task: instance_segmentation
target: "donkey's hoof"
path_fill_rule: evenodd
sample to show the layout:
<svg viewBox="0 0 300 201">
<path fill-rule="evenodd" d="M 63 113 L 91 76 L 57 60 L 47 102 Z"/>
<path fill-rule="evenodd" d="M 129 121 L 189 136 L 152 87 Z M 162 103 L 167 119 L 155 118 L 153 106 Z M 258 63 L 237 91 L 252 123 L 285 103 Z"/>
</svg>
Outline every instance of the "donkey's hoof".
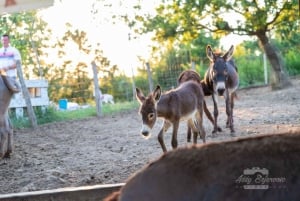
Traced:
<svg viewBox="0 0 300 201">
<path fill-rule="evenodd" d="M 7 152 L 4 156 L 3 158 L 11 158 L 11 152 Z"/>
<path fill-rule="evenodd" d="M 221 127 L 218 126 L 217 130 L 218 132 L 222 132 L 222 131 Z"/>
</svg>

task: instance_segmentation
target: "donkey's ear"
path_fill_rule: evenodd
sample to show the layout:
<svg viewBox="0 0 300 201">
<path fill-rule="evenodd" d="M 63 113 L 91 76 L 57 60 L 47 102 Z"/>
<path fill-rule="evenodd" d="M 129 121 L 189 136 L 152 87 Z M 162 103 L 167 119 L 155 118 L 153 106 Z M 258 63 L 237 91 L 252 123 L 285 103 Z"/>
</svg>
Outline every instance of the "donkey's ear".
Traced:
<svg viewBox="0 0 300 201">
<path fill-rule="evenodd" d="M 232 58 L 234 50 L 234 46 L 232 45 L 229 50 L 225 53 L 223 57 L 224 59 L 224 60 L 228 61 Z"/>
<path fill-rule="evenodd" d="M 159 100 L 161 96 L 161 89 L 159 85 L 158 84 L 156 88 L 153 92 L 153 97 L 155 101 L 159 101 Z"/>
<path fill-rule="evenodd" d="M 143 93 L 142 92 L 139 88 L 136 88 L 136 97 L 139 103 L 142 104 L 143 101 L 144 103 L 145 98 Z"/>
<path fill-rule="evenodd" d="M 209 61 L 214 61 L 215 56 L 209 44 L 206 49 L 207 57 L 211 60 Z"/>
</svg>

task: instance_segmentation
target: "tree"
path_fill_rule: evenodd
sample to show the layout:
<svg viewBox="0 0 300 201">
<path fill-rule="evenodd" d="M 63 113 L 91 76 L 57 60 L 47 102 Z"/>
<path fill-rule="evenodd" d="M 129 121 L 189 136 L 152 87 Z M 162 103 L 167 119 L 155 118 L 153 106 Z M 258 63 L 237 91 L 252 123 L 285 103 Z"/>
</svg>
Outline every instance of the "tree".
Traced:
<svg viewBox="0 0 300 201">
<path fill-rule="evenodd" d="M 226 0 L 222 1 L 208 0 L 165 0 L 157 9 L 157 13 L 155 17 L 142 18 L 144 25 L 143 33 L 155 31 L 155 40 L 160 41 L 175 37 L 184 39 L 186 35 L 194 37 L 201 31 L 205 30 L 220 36 L 231 33 L 242 35 L 254 36 L 257 37 L 272 67 L 274 74 L 271 81 L 273 88 L 282 88 L 286 86 L 290 83 L 284 70 L 284 67 L 280 53 L 270 41 L 269 35 L 273 30 L 277 32 L 284 30 L 286 34 L 293 30 L 298 19 L 297 0 L 284 0 L 276 1 L 270 0 L 254 1 L 246 0 L 236 1 Z"/>
<path fill-rule="evenodd" d="M 101 79 L 109 74 L 114 74 L 117 70 L 117 66 L 110 66 L 110 61 L 104 56 L 99 43 L 95 44 L 90 44 L 88 40 L 87 33 L 81 30 L 75 29 L 71 24 L 67 23 L 66 25 L 67 29 L 63 36 L 56 41 L 54 41 L 52 52 L 56 57 L 64 59 L 48 61 L 50 60 L 45 58 L 45 62 L 48 62 L 45 72 L 47 72 L 46 77 L 50 84 L 49 87 L 49 93 L 52 100 L 56 101 L 63 97 L 80 103 L 87 102 L 87 99 L 93 99 L 93 84 L 91 76 L 92 70 L 90 64 L 93 60 L 97 65 L 100 79 Z M 111 76 L 108 75 L 107 82 L 111 82 Z M 58 61 L 62 62 L 59 65 Z"/>
<path fill-rule="evenodd" d="M 299 53 L 300 46 L 300 42 L 299 44 L 300 38 L 300 26 L 296 23 L 295 26 L 294 31 L 286 33 L 284 31 L 276 33 L 276 40 L 272 40 L 281 51 L 283 56 L 284 56 L 284 61 L 286 66 L 287 72 L 288 70 L 289 75 L 295 75 L 300 74 L 300 60 L 298 59 L 300 56 L 300 51 Z"/>
<path fill-rule="evenodd" d="M 50 37 L 51 31 L 47 27 L 47 23 L 40 19 L 37 15 L 35 11 L 29 12 L 23 12 L 3 15 L 0 19 L 0 31 L 2 34 L 6 33 L 10 35 L 12 45 L 16 47 L 20 52 L 22 56 L 22 68 L 24 73 L 24 77 L 27 79 L 34 77 L 38 77 L 43 76 L 43 70 L 39 63 L 39 58 L 38 58 L 41 53 L 41 48 L 46 48 Z"/>
</svg>

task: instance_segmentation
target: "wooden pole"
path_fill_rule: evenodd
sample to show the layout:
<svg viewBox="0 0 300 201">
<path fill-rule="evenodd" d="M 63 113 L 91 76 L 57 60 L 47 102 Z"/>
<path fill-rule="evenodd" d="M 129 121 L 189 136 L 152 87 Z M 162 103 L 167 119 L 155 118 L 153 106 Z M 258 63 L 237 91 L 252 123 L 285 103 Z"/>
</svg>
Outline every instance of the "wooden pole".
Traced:
<svg viewBox="0 0 300 201">
<path fill-rule="evenodd" d="M 36 117 L 31 103 L 30 95 L 27 88 L 25 84 L 25 80 L 24 79 L 20 60 L 17 60 L 16 62 L 17 72 L 18 78 L 19 78 L 22 90 L 22 91 L 27 108 L 27 111 L 32 128 L 36 129 L 38 126 Z"/>
<path fill-rule="evenodd" d="M 153 90 L 153 83 L 152 76 L 150 68 L 150 66 L 149 62 L 146 62 L 147 72 L 148 75 L 149 89 L 151 93 Z"/>
<path fill-rule="evenodd" d="M 264 77 L 265 83 L 267 86 L 268 82 L 268 76 L 267 61 L 266 55 L 264 52 L 263 56 L 263 60 L 264 70 Z"/>
<path fill-rule="evenodd" d="M 94 61 L 93 60 L 91 64 L 92 66 L 93 71 L 94 87 L 95 99 L 96 105 L 97 117 L 101 117 L 102 115 L 102 107 L 100 93 L 100 87 L 98 81 L 98 74 L 97 67 Z"/>
<path fill-rule="evenodd" d="M 196 70 L 195 63 L 193 60 L 191 63 L 191 69 Z"/>
</svg>

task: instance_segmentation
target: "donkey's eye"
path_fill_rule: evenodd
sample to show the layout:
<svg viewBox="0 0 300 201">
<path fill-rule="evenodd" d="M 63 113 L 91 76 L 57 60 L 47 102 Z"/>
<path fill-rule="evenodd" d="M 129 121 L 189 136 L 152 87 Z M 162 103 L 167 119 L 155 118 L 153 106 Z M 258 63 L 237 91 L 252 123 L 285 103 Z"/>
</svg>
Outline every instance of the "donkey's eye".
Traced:
<svg viewBox="0 0 300 201">
<path fill-rule="evenodd" d="M 149 113 L 148 115 L 148 119 L 150 119 L 150 120 L 154 118 L 154 113 Z"/>
</svg>

